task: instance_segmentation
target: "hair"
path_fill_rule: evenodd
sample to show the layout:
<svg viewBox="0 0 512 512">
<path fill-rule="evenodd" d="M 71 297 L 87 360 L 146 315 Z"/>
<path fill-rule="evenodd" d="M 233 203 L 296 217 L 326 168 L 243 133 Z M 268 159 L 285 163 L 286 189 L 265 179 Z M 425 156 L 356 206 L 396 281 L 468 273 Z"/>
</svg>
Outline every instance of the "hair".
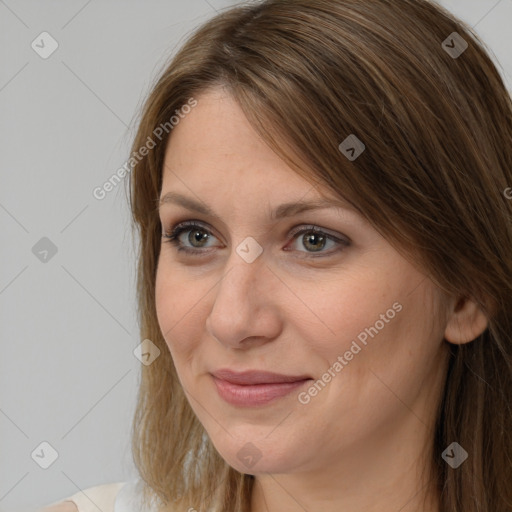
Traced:
<svg viewBox="0 0 512 512">
<path fill-rule="evenodd" d="M 485 46 L 473 29 L 432 0 L 267 0 L 260 3 L 242 4 L 220 12 L 194 31 L 154 83 L 142 110 L 131 152 L 137 152 L 165 126 L 165 136 L 132 168 L 129 181 L 132 228 L 138 228 L 137 303 L 141 337 L 152 341 L 162 353 L 151 365 L 141 367 L 141 381 L 132 428 L 132 455 L 144 486 L 144 500 L 155 500 L 167 510 L 249 511 L 255 476 L 236 471 L 220 456 L 187 400 L 157 320 L 155 302 L 155 280 L 162 235 L 158 211 L 165 151 L 171 132 L 169 119 L 193 98 L 220 86 L 230 93 L 264 141 L 301 176 L 351 202 L 394 247 L 425 272 L 442 291 L 475 300 L 488 319 L 488 328 L 471 343 L 449 344 L 449 362 L 431 440 L 432 458 L 429 472 L 443 512 L 499 512 L 512 510 L 512 211 L 504 191 L 512 184 L 512 103 L 510 95 Z M 469 458 L 455 470 L 442 460 L 442 452 L 455 440 L 469 453 Z M 352 133 L 366 145 L 358 159 L 349 161 L 340 151 L 340 144 Z M 449 55 L 442 43 L 455 31 L 469 44 L 460 57 Z"/>
</svg>

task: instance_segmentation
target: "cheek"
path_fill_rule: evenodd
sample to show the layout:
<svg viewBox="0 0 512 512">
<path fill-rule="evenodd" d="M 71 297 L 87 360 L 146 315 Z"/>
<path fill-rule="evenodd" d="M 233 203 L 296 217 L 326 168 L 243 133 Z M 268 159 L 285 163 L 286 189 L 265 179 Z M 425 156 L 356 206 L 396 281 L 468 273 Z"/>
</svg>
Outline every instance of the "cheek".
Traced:
<svg viewBox="0 0 512 512">
<path fill-rule="evenodd" d="M 303 302 L 308 306 L 310 310 L 303 309 L 299 315 L 296 309 L 294 314 L 308 332 L 303 339 L 324 340 L 320 345 L 323 349 L 338 352 L 348 350 L 352 340 L 357 338 L 360 333 L 360 339 L 364 340 L 365 329 L 369 328 L 379 321 L 382 313 L 392 319 L 386 324 L 386 328 L 393 323 L 392 318 L 400 315 L 396 311 L 399 307 L 393 308 L 393 304 L 400 301 L 400 295 L 391 283 L 382 281 L 379 276 L 367 271 L 365 272 L 354 272 L 341 278 L 323 283 L 317 286 L 308 288 L 308 296 L 306 289 L 301 292 L 301 296 L 307 298 Z"/>
<path fill-rule="evenodd" d="M 163 335 L 167 339 L 167 333 L 175 322 L 177 302 L 175 299 L 175 295 L 170 290 L 174 289 L 174 285 L 171 281 L 161 269 L 160 265 L 157 270 L 155 285 L 155 304 L 158 322 Z"/>
<path fill-rule="evenodd" d="M 203 317 L 204 299 L 208 291 L 207 287 L 203 290 L 200 284 L 180 276 L 179 270 L 169 270 L 159 266 L 157 271 L 155 285 L 155 304 L 158 322 L 163 336 L 175 361 L 181 361 L 188 358 L 200 339 L 205 320 Z"/>
<path fill-rule="evenodd" d="M 396 364 L 407 366 L 407 361 L 416 363 L 434 351 L 438 333 L 434 322 L 437 317 L 429 287 L 424 285 L 418 286 L 424 276 L 403 267 L 400 272 L 372 272 L 367 268 L 317 287 L 305 288 L 301 290 L 301 297 L 308 297 L 304 301 L 314 313 L 303 310 L 306 314 L 295 312 L 296 324 L 302 326 L 301 339 L 310 340 L 310 349 L 320 356 L 326 365 L 331 365 L 341 356 L 347 361 L 352 375 L 364 374 L 364 367 L 377 367 L 391 360 Z"/>
<path fill-rule="evenodd" d="M 184 319 L 188 300 L 184 296 L 183 283 L 169 272 L 159 266 L 157 272 L 155 284 L 155 303 L 157 316 L 160 329 L 165 340 L 173 356 L 176 348 L 176 344 L 173 340 L 181 339 L 176 334 L 180 329 Z"/>
</svg>

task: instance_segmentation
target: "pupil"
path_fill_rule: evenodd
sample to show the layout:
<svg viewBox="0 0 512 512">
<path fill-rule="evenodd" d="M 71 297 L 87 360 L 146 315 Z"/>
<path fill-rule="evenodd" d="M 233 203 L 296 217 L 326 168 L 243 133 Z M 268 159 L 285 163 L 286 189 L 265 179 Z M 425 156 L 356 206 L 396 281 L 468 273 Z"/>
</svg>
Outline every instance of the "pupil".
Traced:
<svg viewBox="0 0 512 512">
<path fill-rule="evenodd" d="M 321 242 L 322 241 L 325 241 L 325 237 L 317 234 L 310 234 L 312 235 L 307 235 L 307 243 L 313 243 L 313 242 L 315 238 L 319 238 Z M 316 250 L 324 248 L 323 247 L 323 243 L 321 247 L 316 246 L 316 249 Z M 315 250 L 315 247 L 313 247 L 314 248 Z"/>
<path fill-rule="evenodd" d="M 194 237 L 195 241 L 200 242 L 203 240 L 201 239 L 206 239 L 208 235 L 205 233 L 201 234 L 201 231 L 197 230 L 194 233 Z"/>
</svg>

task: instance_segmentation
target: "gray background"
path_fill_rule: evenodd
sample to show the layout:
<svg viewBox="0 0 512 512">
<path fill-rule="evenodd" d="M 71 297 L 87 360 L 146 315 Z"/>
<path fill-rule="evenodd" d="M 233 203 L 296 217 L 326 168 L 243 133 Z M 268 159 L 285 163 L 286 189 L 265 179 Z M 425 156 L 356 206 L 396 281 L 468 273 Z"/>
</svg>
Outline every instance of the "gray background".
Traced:
<svg viewBox="0 0 512 512">
<path fill-rule="evenodd" d="M 152 83 L 190 31 L 221 9 L 239 2 L 226 0 L 127 0 L 52 1 L 0 0 L 0 129 L 1 151 L 0 226 L 2 230 L 0 278 L 0 315 L 1 337 L 0 379 L 0 511 L 32 510 L 95 485 L 132 479 L 137 476 L 131 458 L 129 436 L 141 364 L 132 352 L 140 342 L 135 314 L 135 256 L 123 183 L 101 200 L 93 198 L 92 190 L 101 185 L 126 162 L 139 109 Z M 475 28 L 492 50 L 499 69 L 512 91 L 512 0 L 447 0 L 440 2 Z M 60 46 L 45 60 L 30 45 L 44 30 L 50 33 Z M 35 462 L 49 456 L 49 450 L 39 445 L 46 440 L 59 455 L 46 470 Z M 50 243 L 41 238 L 49 239 L 58 252 L 36 255 Z"/>
</svg>

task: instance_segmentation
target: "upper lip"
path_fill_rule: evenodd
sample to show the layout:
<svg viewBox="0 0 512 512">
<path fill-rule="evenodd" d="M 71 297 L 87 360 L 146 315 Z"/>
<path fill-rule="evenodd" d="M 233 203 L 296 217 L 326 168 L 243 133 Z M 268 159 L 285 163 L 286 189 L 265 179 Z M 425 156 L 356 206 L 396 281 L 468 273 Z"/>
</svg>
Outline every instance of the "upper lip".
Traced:
<svg viewBox="0 0 512 512">
<path fill-rule="evenodd" d="M 292 376 L 279 374 L 271 372 L 255 370 L 250 370 L 242 372 L 235 372 L 228 369 L 220 369 L 216 371 L 211 372 L 213 376 L 231 383 L 241 385 L 249 385 L 273 383 L 287 383 L 305 380 L 312 378 L 306 375 Z"/>
</svg>

